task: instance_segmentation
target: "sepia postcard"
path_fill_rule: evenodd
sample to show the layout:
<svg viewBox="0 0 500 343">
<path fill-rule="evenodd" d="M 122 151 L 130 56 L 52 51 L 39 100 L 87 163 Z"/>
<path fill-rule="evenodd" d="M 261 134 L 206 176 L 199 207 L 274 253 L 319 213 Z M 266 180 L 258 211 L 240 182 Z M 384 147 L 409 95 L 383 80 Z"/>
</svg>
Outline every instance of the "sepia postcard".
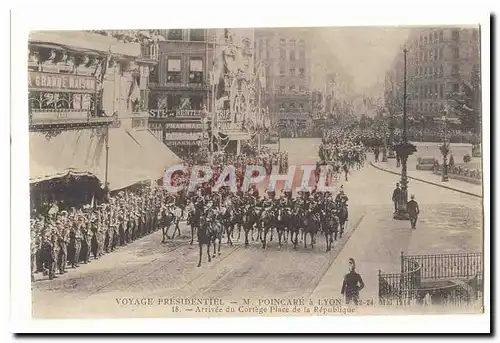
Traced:
<svg viewBox="0 0 500 343">
<path fill-rule="evenodd" d="M 284 317 L 333 317 L 387 315 L 483 314 L 485 310 L 485 235 L 484 180 L 482 45 L 483 25 L 464 25 L 232 27 L 222 28 L 183 27 L 75 30 L 30 30 L 27 42 L 27 134 L 29 144 L 29 223 L 12 229 L 30 232 L 30 295 L 32 319 Z"/>
</svg>

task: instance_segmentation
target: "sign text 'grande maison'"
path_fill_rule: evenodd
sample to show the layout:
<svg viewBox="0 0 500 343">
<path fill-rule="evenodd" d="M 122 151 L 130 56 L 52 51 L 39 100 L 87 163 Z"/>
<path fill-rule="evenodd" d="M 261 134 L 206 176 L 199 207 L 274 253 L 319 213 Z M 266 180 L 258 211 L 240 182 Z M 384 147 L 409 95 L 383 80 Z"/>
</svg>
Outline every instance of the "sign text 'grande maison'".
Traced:
<svg viewBox="0 0 500 343">
<path fill-rule="evenodd" d="M 94 93 L 96 90 L 96 79 L 92 76 L 88 76 L 68 74 L 62 74 L 42 72 L 29 72 L 28 77 L 28 89 L 33 90 L 60 92 Z"/>
</svg>

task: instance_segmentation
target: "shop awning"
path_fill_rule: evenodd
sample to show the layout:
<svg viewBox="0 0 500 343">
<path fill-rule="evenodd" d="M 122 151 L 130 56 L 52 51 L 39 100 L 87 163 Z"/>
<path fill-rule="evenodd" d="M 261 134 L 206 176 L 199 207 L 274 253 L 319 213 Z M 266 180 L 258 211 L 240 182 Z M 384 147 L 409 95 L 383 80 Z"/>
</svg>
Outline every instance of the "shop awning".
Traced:
<svg viewBox="0 0 500 343">
<path fill-rule="evenodd" d="M 144 162 L 150 170 L 160 171 L 161 172 L 156 179 L 162 178 L 165 170 L 173 166 L 182 162 L 182 159 L 180 158 L 174 153 L 154 135 L 151 131 L 146 129 L 147 130 L 132 130 L 128 132 L 136 141 L 141 147 L 144 155 L 146 157 Z"/>
<path fill-rule="evenodd" d="M 105 135 L 99 134 L 93 129 L 76 130 L 65 131 L 49 139 L 44 134 L 36 132 L 30 132 L 30 183 L 38 182 L 71 174 L 95 175 L 103 184 L 106 176 L 106 142 Z M 156 140 L 152 133 L 147 130 L 142 133 L 131 133 L 123 129 L 110 129 L 109 136 L 108 171 L 108 179 L 110 190 L 118 190 L 142 181 L 157 180 L 163 176 L 164 170 L 163 163 L 167 156 L 172 157 L 151 141 L 151 137 Z M 164 158 L 158 162 L 160 156 Z M 152 149 L 153 143 L 156 147 Z"/>
</svg>

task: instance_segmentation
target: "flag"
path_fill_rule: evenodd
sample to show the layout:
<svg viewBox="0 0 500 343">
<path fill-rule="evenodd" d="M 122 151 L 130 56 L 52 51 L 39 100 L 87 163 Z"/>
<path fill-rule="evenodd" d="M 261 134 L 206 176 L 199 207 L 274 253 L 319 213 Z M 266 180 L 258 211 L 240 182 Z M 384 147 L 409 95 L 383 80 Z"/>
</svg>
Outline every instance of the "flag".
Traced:
<svg viewBox="0 0 500 343">
<path fill-rule="evenodd" d="M 140 93 L 139 86 L 138 86 L 136 78 L 134 76 L 133 82 L 132 80 L 131 87 L 129 93 L 129 100 L 133 102 L 138 101 L 140 98 Z"/>
</svg>

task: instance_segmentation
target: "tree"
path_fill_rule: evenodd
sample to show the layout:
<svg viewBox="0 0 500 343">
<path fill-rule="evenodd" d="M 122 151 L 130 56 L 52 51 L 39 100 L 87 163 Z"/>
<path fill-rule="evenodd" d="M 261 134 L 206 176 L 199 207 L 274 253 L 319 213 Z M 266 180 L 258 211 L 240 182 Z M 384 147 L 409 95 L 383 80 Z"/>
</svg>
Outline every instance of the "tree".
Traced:
<svg viewBox="0 0 500 343">
<path fill-rule="evenodd" d="M 478 71 L 475 69 L 472 73 L 471 83 L 469 84 L 462 82 L 462 92 L 452 92 L 449 97 L 451 108 L 458 117 L 461 123 L 460 128 L 464 131 L 471 131 L 475 133 L 481 133 L 481 108 L 480 103 L 481 99 L 480 80 Z"/>
</svg>

